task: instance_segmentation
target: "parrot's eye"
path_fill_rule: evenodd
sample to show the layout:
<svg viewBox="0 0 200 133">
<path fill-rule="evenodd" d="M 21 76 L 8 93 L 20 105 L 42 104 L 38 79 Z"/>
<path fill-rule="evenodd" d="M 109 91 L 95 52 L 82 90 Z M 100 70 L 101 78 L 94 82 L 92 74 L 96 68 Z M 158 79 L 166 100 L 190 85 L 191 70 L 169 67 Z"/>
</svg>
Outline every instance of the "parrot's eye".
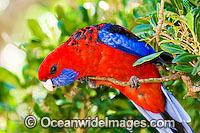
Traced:
<svg viewBox="0 0 200 133">
<path fill-rule="evenodd" d="M 57 64 L 56 64 L 52 66 L 50 70 L 51 75 L 52 74 L 56 73 L 57 69 Z"/>
</svg>

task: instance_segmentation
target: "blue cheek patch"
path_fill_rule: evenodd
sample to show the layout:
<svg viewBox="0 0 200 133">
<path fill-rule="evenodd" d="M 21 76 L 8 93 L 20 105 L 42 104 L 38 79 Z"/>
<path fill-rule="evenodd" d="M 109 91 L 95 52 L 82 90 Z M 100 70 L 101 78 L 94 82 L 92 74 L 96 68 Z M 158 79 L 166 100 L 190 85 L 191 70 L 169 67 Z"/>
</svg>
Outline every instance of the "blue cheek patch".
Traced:
<svg viewBox="0 0 200 133">
<path fill-rule="evenodd" d="M 63 69 L 63 70 L 60 76 L 59 76 L 55 78 L 51 79 L 54 85 L 57 87 L 61 86 L 65 86 L 75 81 L 76 79 L 74 78 L 78 77 L 79 73 L 76 72 L 71 69 Z"/>
<path fill-rule="evenodd" d="M 151 46 L 150 45 L 146 45 L 145 42 L 141 41 L 140 41 L 137 39 L 129 38 L 124 35 L 117 33 L 113 33 L 109 32 L 110 24 L 108 24 L 98 32 L 98 36 L 101 41 L 107 45 L 122 51 L 128 53 L 128 54 L 132 54 L 140 57 L 148 55 L 155 52 Z"/>
</svg>

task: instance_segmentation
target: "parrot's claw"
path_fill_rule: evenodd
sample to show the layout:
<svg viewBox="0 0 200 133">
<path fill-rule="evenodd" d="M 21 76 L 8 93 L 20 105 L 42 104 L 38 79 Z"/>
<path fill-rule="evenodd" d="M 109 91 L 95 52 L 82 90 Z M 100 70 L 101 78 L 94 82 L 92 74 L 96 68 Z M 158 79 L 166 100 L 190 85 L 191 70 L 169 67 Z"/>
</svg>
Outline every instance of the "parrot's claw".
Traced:
<svg viewBox="0 0 200 133">
<path fill-rule="evenodd" d="M 135 87 L 137 91 L 137 88 L 140 88 L 139 78 L 135 76 L 132 76 L 129 81 L 131 83 L 130 87 L 134 87 L 133 88 Z"/>
<path fill-rule="evenodd" d="M 90 88 L 97 88 L 96 81 L 92 80 L 88 80 L 88 84 Z"/>
<path fill-rule="evenodd" d="M 87 78 L 89 77 L 81 77 L 81 78 L 77 80 L 82 83 L 88 82 L 88 86 L 91 88 L 97 88 L 96 81 L 89 79 Z"/>
<path fill-rule="evenodd" d="M 86 77 L 82 77 L 77 80 L 81 83 L 84 83 L 88 81 L 89 79 Z"/>
</svg>

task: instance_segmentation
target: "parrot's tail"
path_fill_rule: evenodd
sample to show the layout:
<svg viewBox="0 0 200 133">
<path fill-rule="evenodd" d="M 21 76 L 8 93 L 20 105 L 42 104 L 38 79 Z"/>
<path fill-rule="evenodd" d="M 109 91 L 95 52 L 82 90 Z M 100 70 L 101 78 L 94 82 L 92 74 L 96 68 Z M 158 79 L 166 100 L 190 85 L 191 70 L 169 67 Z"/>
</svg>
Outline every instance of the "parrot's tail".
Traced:
<svg viewBox="0 0 200 133">
<path fill-rule="evenodd" d="M 190 126 L 187 122 L 178 122 L 175 120 L 165 111 L 165 112 L 160 113 L 160 115 L 164 118 L 162 119 L 169 120 L 174 120 L 175 124 L 175 127 L 170 129 L 174 132 L 187 133 L 193 132 Z"/>
<path fill-rule="evenodd" d="M 161 133 L 172 133 L 176 132 L 185 133 L 192 133 L 194 132 L 190 126 L 187 122 L 189 122 L 191 121 L 190 117 L 187 113 L 182 107 L 179 102 L 175 99 L 173 95 L 171 95 L 162 85 L 161 88 L 166 99 L 165 111 L 161 113 L 153 113 L 149 111 L 147 111 L 137 105 L 132 101 L 132 102 L 136 107 L 145 117 L 148 121 L 155 120 L 174 120 L 175 124 L 175 127 L 171 127 L 155 128 Z"/>
</svg>

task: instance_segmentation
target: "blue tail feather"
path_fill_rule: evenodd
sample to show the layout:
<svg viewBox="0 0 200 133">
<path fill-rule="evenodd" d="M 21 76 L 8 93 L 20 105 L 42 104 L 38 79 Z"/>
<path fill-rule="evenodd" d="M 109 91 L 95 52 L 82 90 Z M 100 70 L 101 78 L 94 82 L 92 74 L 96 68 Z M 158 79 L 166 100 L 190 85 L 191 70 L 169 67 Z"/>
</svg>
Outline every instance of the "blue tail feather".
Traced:
<svg viewBox="0 0 200 133">
<path fill-rule="evenodd" d="M 161 88 L 166 98 L 166 104 L 165 109 L 166 113 L 170 115 L 170 117 L 176 121 L 177 123 L 182 124 L 182 127 L 184 127 L 183 131 L 187 133 L 193 133 L 193 131 L 189 124 L 186 122 L 190 122 L 191 121 L 190 117 L 187 113 L 182 107 L 179 102 L 175 99 L 173 95 L 172 95 L 162 86 Z M 155 119 L 157 120 L 162 119 L 164 120 L 165 119 L 162 114 L 163 113 L 153 113 L 149 111 L 144 110 L 142 107 L 140 107 L 132 101 L 132 102 L 135 106 L 144 116 L 148 121 Z M 164 133 L 172 133 L 176 130 L 179 130 L 175 128 L 177 127 L 173 128 L 156 128 L 159 132 Z"/>
</svg>

